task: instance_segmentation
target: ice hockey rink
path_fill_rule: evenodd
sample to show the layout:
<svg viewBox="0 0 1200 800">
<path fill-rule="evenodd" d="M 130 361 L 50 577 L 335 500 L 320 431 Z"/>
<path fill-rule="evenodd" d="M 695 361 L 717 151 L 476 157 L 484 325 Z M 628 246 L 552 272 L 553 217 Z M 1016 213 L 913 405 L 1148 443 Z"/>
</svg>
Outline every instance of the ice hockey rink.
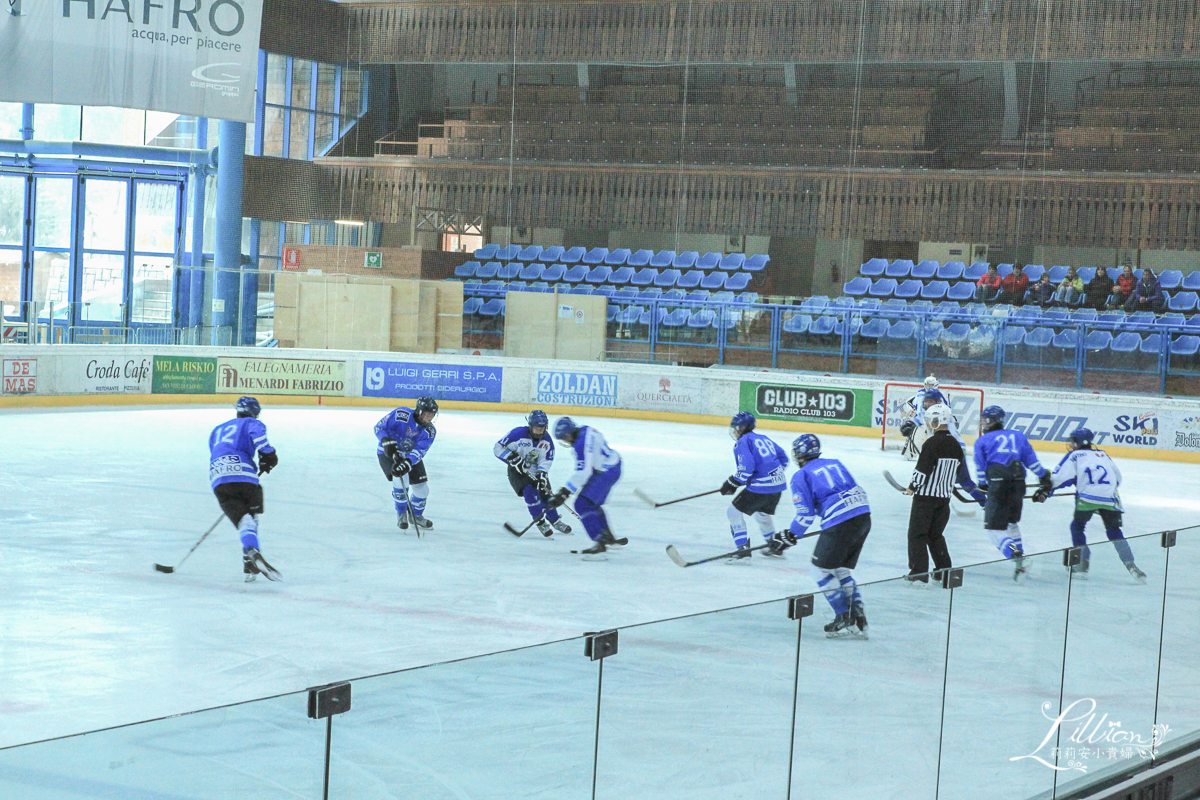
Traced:
<svg viewBox="0 0 1200 800">
<path fill-rule="evenodd" d="M 668 543 L 692 560 L 728 551 L 732 544 L 720 495 L 653 510 L 632 496 L 635 487 L 664 500 L 716 488 L 733 469 L 732 445 L 725 427 L 578 416 L 601 430 L 624 459 L 623 476 L 606 505 L 614 530 L 631 543 L 602 562 L 587 562 L 568 552 L 589 543 L 575 519 L 575 535 L 511 537 L 501 526 L 530 519 L 492 452 L 493 442 L 523 420 L 520 414 L 442 411 L 428 462 L 431 492 L 426 514 L 436 525 L 423 539 L 397 530 L 388 483 L 378 470 L 372 427 L 386 409 L 273 406 L 265 399 L 262 417 L 281 462 L 263 481 L 267 507 L 259 530 L 264 554 L 285 576 L 282 583 L 243 583 L 238 536 L 225 521 L 174 575 L 156 573 L 153 563 L 175 564 L 220 513 L 207 481 L 207 433 L 233 413 L 225 406 L 0 411 L 0 587 L 0 747 L 303 690 L 311 686 L 551 642 L 557 644 L 355 682 L 354 710 L 335 724 L 331 795 L 376 798 L 588 797 L 596 721 L 596 665 L 583 658 L 580 633 L 771 601 L 777 602 L 621 631 L 620 653 L 605 665 L 596 797 L 776 797 L 786 782 L 797 634 L 781 598 L 815 590 L 807 568 L 814 540 L 804 540 L 780 559 L 679 568 L 663 552 Z M 963 590 L 914 589 L 893 582 L 864 588 L 871 641 L 831 641 L 813 634 L 832 614 L 819 597 L 801 648 L 792 797 L 851 791 L 862 797 L 932 797 L 940 777 L 940 797 L 1025 797 L 1054 788 L 1055 772 L 1027 758 L 1049 729 L 1041 703 L 1085 696 L 1126 729 L 1149 737 L 1154 696 L 1169 739 L 1200 729 L 1200 638 L 1194 582 L 1173 574 L 1162 636 L 1164 552 L 1155 538 L 1132 544 L 1148 585 L 1135 585 L 1107 545 L 1094 547 L 1090 580 L 1071 587 L 1070 646 L 1063 648 L 1068 578 L 1058 551 L 1036 559 L 1027 583 L 1015 585 L 1008 562 L 971 569 Z M 213 713 L 0 752 L 0 796 L 30 798 L 319 797 L 325 725 L 305 719 L 303 694 Z M 844 461 L 870 496 L 874 524 L 856 573 L 861 584 L 904 574 L 909 500 L 883 482 L 883 468 L 905 482 L 912 466 L 871 439 L 823 435 L 824 455 Z M 1127 536 L 1200 522 L 1200 466 L 1120 458 Z M 1028 553 L 1068 547 L 1071 500 L 1026 505 L 1022 527 Z M 997 560 L 978 515 L 951 518 L 946 537 L 957 566 Z M 1181 534 L 1171 564 L 1198 564 L 1200 536 Z M 572 464 L 560 446 L 551 480 L 564 483 Z M 936 758 L 944 690 L 946 707 L 941 763 Z M 775 520 L 780 529 L 791 519 L 786 494 Z M 791 432 L 764 430 L 790 452 Z M 1104 540 L 1098 517 L 1088 529 L 1090 541 Z M 1038 453 L 1050 468 L 1061 454 Z M 1057 786 L 1083 774 L 1067 770 Z"/>
</svg>

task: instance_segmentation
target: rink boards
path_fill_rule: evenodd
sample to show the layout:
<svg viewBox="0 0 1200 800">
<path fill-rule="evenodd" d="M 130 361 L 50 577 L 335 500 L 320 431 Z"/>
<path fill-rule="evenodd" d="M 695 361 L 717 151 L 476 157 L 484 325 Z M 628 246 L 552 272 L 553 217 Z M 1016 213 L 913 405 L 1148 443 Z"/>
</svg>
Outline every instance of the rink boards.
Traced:
<svg viewBox="0 0 1200 800">
<path fill-rule="evenodd" d="M 247 393 L 277 404 L 396 405 L 423 395 L 431 395 L 448 408 L 484 410 L 526 410 L 535 406 L 557 413 L 721 424 L 738 411 L 754 412 L 765 428 L 879 437 L 884 417 L 898 409 L 884 409 L 884 385 L 896 378 L 805 373 L 744 368 L 697 368 L 609 362 L 555 361 L 484 356 L 285 349 L 255 349 L 196 347 L 45 345 L 3 347 L 0 407 L 119 404 L 224 403 Z M 1049 449 L 1061 448 L 1071 431 L 1083 425 L 1095 431 L 1098 444 L 1116 455 L 1200 463 L 1200 399 L 1090 393 L 972 384 L 984 390 L 985 405 L 1000 405 L 1009 413 L 1008 424 Z M 941 375 L 943 386 L 953 386 L 953 376 Z"/>
</svg>

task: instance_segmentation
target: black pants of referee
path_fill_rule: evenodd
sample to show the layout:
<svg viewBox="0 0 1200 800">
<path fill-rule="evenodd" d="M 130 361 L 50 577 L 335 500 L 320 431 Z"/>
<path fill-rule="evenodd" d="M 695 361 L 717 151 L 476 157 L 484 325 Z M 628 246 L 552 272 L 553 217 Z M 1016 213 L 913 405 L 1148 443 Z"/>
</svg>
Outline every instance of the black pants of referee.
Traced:
<svg viewBox="0 0 1200 800">
<path fill-rule="evenodd" d="M 908 530 L 908 549 L 909 575 L 922 582 L 928 582 L 929 560 L 931 555 L 935 571 L 952 567 L 952 562 L 943 533 L 950 516 L 950 500 L 942 498 L 917 496 L 913 498 Z"/>
</svg>

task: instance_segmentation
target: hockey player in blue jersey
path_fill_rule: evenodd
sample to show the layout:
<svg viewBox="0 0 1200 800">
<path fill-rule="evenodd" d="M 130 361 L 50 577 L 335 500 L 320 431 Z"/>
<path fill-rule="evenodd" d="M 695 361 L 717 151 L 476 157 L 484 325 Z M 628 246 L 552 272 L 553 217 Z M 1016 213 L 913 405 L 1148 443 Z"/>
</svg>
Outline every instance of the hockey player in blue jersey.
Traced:
<svg viewBox="0 0 1200 800">
<path fill-rule="evenodd" d="M 565 534 L 571 533 L 571 528 L 560 517 L 557 508 L 549 508 L 545 505 L 552 495 L 549 472 L 554 459 L 554 444 L 548 433 L 548 417 L 543 410 L 532 410 L 528 416 L 526 425 L 514 428 L 494 445 L 494 455 L 508 465 L 508 481 L 516 494 L 524 498 L 531 517 L 535 520 L 539 530 L 546 537 L 552 536 L 555 531 Z"/>
<path fill-rule="evenodd" d="M 209 436 L 211 486 L 222 510 L 239 532 L 243 548 L 243 563 L 245 582 L 253 582 L 259 573 L 271 580 L 279 580 L 280 575 L 261 555 L 257 534 L 258 520 L 264 509 L 263 491 L 258 479 L 260 473 L 269 473 L 278 463 L 278 455 L 268 441 L 266 427 L 258 418 L 262 408 L 254 397 L 240 397 L 236 404 L 236 418 L 215 427 Z M 257 467 L 254 460 L 256 452 L 258 456 Z"/>
<path fill-rule="evenodd" d="M 1001 407 L 993 405 L 984 409 L 981 415 L 983 432 L 973 445 L 978 487 L 987 493 L 984 508 L 984 527 L 989 537 L 1003 556 L 1015 560 L 1014 580 L 1019 582 L 1028 575 L 1019 525 L 1026 488 L 1026 469 L 1039 476 L 1042 488 L 1048 490 L 1052 488 L 1051 476 L 1040 463 L 1025 435 L 1021 432 L 1004 428 L 1006 413 Z"/>
<path fill-rule="evenodd" d="M 756 418 L 748 412 L 741 412 L 732 417 L 729 432 L 735 441 L 734 450 L 736 472 L 726 480 L 719 492 L 724 496 L 732 495 L 740 488 L 744 487 L 726 511 L 737 552 L 728 563 L 736 563 L 749 558 L 752 551 L 744 515 L 751 515 L 758 524 L 764 538 L 770 543 L 774 530 L 774 515 L 781 494 L 786 485 L 787 454 L 778 444 L 765 435 L 755 432 Z M 770 546 L 764 554 L 782 558 L 783 550 Z"/>
<path fill-rule="evenodd" d="M 398 528 L 405 530 L 409 525 L 408 512 L 410 503 L 414 523 L 418 530 L 431 528 L 433 523 L 424 516 L 429 491 L 427 474 L 424 460 L 436 437 L 436 430 L 433 424 L 439 410 L 436 401 L 430 397 L 421 397 L 417 401 L 414 408 L 399 407 L 385 415 L 375 426 L 374 431 L 378 441 L 377 456 L 382 472 L 392 484 L 392 494 L 395 504 Z"/>
<path fill-rule="evenodd" d="M 793 441 L 793 455 L 799 469 L 791 478 L 791 488 L 796 514 L 789 531 L 776 534 L 775 540 L 786 546 L 795 543 L 819 517 L 821 532 L 813 552 L 811 573 L 836 615 L 835 619 L 824 628 L 829 638 L 867 637 L 867 622 L 862 599 L 852 573 L 871 528 L 870 508 L 867 495 L 840 460 L 821 457 L 821 443 L 814 434 L 802 434 Z"/>
<path fill-rule="evenodd" d="M 1090 564 L 1090 551 L 1086 542 L 1085 529 L 1093 514 L 1098 513 L 1105 527 L 1106 534 L 1129 573 L 1139 583 L 1145 583 L 1147 577 L 1136 565 L 1132 551 L 1122 532 L 1122 508 L 1118 491 L 1122 479 L 1120 471 L 1107 453 L 1094 447 L 1094 433 L 1089 429 L 1081 427 L 1071 433 L 1067 445 L 1068 451 L 1052 473 L 1053 490 L 1040 489 L 1034 494 L 1033 502 L 1043 502 L 1053 491 L 1073 485 L 1077 486 L 1075 510 L 1070 529 L 1073 545 L 1082 549 L 1080 563 L 1071 567 L 1072 574 L 1080 578 L 1086 578 Z"/>
<path fill-rule="evenodd" d="M 547 503 L 552 509 L 561 506 L 572 493 L 578 492 L 575 502 L 575 508 L 589 537 L 595 544 L 590 548 L 580 551 L 586 555 L 596 555 L 606 552 L 607 547 L 626 544 L 628 539 L 615 537 L 610 529 L 603 505 L 612 487 L 620 479 L 622 463 L 619 454 L 608 446 L 602 434 L 591 426 L 579 426 L 570 417 L 561 417 L 554 425 L 554 438 L 573 449 L 576 461 L 575 471 L 569 480 Z"/>
</svg>

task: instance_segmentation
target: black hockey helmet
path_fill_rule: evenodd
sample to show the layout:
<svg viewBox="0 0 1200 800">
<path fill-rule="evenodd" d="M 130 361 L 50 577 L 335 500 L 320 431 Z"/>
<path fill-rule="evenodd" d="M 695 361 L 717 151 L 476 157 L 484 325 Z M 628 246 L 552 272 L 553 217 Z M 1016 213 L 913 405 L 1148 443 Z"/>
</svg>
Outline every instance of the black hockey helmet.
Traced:
<svg viewBox="0 0 1200 800">
<path fill-rule="evenodd" d="M 418 399 L 414 408 L 415 415 L 419 425 L 426 426 L 431 425 L 436 418 L 439 411 L 438 403 L 431 397 L 426 396 Z M 422 414 L 427 412 L 432 414 L 428 422 L 421 423 L 420 418 Z"/>
</svg>

